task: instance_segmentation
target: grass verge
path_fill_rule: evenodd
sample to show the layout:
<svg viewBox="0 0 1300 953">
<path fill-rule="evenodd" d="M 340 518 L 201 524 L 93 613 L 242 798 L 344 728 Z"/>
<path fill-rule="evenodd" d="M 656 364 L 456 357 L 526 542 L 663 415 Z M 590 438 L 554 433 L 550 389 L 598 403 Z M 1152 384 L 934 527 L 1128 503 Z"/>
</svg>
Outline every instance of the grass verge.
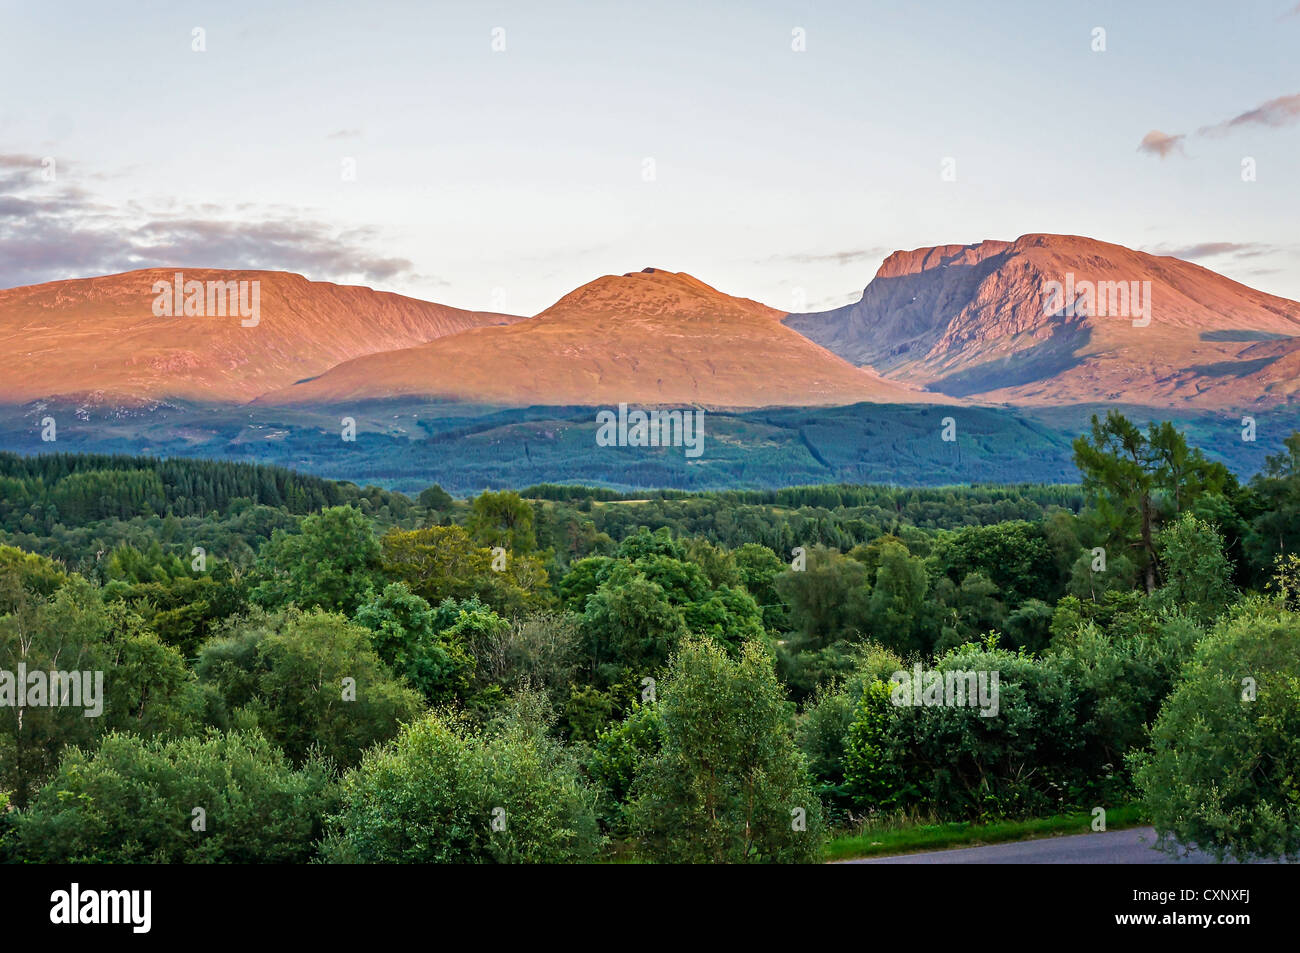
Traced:
<svg viewBox="0 0 1300 953">
<path fill-rule="evenodd" d="M 826 844 L 825 858 L 829 861 L 983 845 L 1090 832 L 1093 819 L 1091 813 L 1075 813 L 1018 821 L 996 821 L 987 823 L 957 822 L 934 824 L 905 824 L 868 829 L 860 833 L 835 837 Z M 1149 823 L 1140 805 L 1129 804 L 1106 810 L 1106 830 L 1115 830 Z"/>
</svg>

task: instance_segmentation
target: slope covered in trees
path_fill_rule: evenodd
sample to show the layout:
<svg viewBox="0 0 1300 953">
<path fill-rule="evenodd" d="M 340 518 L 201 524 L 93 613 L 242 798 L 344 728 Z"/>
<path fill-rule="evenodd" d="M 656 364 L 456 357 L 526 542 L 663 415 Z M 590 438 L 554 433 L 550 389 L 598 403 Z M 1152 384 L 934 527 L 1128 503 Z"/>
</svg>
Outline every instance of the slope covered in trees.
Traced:
<svg viewBox="0 0 1300 953">
<path fill-rule="evenodd" d="M 563 485 L 455 499 L 434 485 L 414 497 L 247 465 L 118 457 L 0 457 L 0 670 L 103 672 L 100 712 L 89 719 L 77 705 L 0 704 L 0 854 L 12 861 L 566 861 L 628 856 L 667 861 L 804 861 L 818 859 L 825 834 L 912 816 L 965 820 L 1026 817 L 1142 801 L 1168 835 L 1236 858 L 1294 853 L 1300 822 L 1288 782 L 1299 768 L 1287 726 L 1294 710 L 1294 634 L 1300 630 L 1300 434 L 1246 484 L 1193 450 L 1174 427 L 1139 428 L 1113 414 L 1075 441 L 1083 484 L 921 489 L 852 485 L 727 492 L 628 494 Z"/>
</svg>

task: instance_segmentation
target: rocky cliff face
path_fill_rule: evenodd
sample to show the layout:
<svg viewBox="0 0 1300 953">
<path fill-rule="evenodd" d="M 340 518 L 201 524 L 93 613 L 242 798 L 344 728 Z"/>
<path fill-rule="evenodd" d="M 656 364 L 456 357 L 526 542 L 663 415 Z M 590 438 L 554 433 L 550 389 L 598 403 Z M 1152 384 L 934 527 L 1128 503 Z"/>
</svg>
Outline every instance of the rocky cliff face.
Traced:
<svg viewBox="0 0 1300 953">
<path fill-rule="evenodd" d="M 995 241 L 896 252 L 886 260 L 858 303 L 827 312 L 786 316 L 783 322 L 856 364 L 872 367 L 888 378 L 954 395 L 1015 403 L 1126 401 L 1161 405 L 1246 406 L 1280 400 L 1291 392 L 1293 378 L 1286 360 L 1300 331 L 1300 304 L 1256 291 L 1194 264 L 1080 237 L 1034 234 L 1009 242 Z"/>
</svg>

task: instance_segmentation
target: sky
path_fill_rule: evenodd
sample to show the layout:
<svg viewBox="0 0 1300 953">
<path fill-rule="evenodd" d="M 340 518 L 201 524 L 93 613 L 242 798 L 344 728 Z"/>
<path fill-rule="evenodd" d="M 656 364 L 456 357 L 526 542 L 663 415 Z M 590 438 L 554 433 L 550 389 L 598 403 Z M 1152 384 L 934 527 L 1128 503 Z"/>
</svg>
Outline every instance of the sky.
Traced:
<svg viewBox="0 0 1300 953">
<path fill-rule="evenodd" d="M 161 265 L 285 269 L 318 280 L 358 283 L 466 308 L 535 314 L 587 280 L 652 267 L 688 272 L 720 289 L 786 310 L 817 310 L 855 301 L 889 251 L 1045 232 L 1072 233 L 1193 260 L 1253 287 L 1300 300 L 1300 4 L 1295 0 L 872 2 L 866 0 L 587 2 L 240 2 L 2 2 L 0 57 L 0 288 Z"/>
</svg>

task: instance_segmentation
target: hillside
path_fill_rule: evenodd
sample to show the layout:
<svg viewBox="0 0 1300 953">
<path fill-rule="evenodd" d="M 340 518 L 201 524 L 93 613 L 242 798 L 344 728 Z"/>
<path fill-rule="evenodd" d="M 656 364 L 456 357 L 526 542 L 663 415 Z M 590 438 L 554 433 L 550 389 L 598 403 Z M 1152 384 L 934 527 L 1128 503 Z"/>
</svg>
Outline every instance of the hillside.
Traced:
<svg viewBox="0 0 1300 953">
<path fill-rule="evenodd" d="M 178 269 L 147 269 L 115 275 L 61 281 L 0 291 L 0 348 L 8 357 L 6 372 L 0 380 L 0 402 L 16 403 L 55 398 L 98 404 L 128 404 L 161 399 L 244 402 L 362 355 L 421 343 L 469 328 L 518 320 L 512 316 L 466 311 L 361 287 L 318 282 L 284 272 L 184 269 L 184 280 L 203 282 L 206 307 L 206 282 L 247 282 L 244 303 L 252 305 L 252 282 L 257 282 L 257 317 L 243 319 L 232 298 L 227 300 L 224 316 L 155 315 L 155 282 L 171 283 Z"/>
<path fill-rule="evenodd" d="M 736 408 L 776 405 L 828 405 L 860 402 L 913 403 L 945 400 L 856 367 L 781 324 L 781 313 L 750 300 L 729 296 L 686 274 L 647 269 L 642 272 L 599 278 L 575 290 L 535 317 L 507 326 L 483 327 L 422 345 L 351 360 L 316 378 L 265 396 L 260 402 L 281 405 L 329 404 L 377 398 L 420 397 L 511 406 L 616 403 L 681 404 Z"/>
<path fill-rule="evenodd" d="M 1283 401 L 1295 393 L 1300 361 L 1300 303 L 1259 292 L 1192 263 L 1076 236 L 1026 235 L 1013 242 L 995 241 L 894 252 L 882 265 L 859 302 L 826 312 L 788 315 L 783 322 L 855 364 L 871 367 L 889 379 L 950 395 L 1022 405 L 1122 402 L 1152 406 L 1243 408 Z M 1128 301 L 1104 289 L 1103 282 L 1115 282 L 1139 293 Z M 1085 288 L 1098 291 L 1089 301 Z"/>
</svg>

